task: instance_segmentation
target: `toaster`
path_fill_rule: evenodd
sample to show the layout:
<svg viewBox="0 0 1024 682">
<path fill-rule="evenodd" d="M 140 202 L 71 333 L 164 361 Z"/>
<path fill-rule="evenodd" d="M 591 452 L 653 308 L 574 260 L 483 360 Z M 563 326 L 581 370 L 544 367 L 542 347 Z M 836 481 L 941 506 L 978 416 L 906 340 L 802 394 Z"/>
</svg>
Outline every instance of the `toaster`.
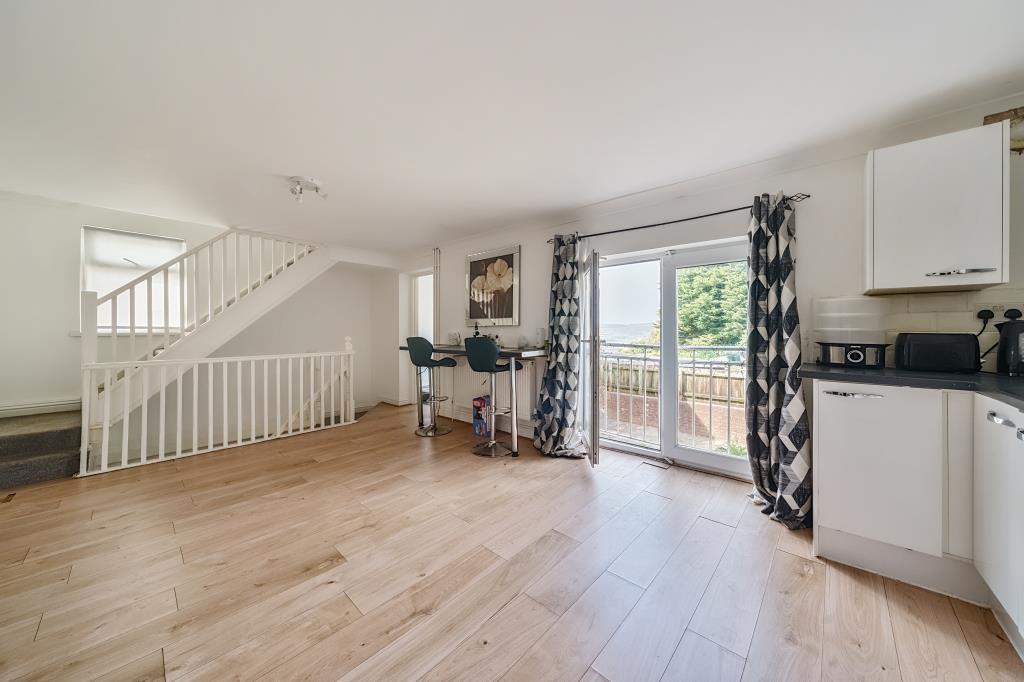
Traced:
<svg viewBox="0 0 1024 682">
<path fill-rule="evenodd" d="M 977 337 L 970 333 L 899 333 L 896 340 L 895 363 L 897 368 L 909 370 L 972 373 L 980 371 L 981 367 L 980 349 Z"/>
</svg>

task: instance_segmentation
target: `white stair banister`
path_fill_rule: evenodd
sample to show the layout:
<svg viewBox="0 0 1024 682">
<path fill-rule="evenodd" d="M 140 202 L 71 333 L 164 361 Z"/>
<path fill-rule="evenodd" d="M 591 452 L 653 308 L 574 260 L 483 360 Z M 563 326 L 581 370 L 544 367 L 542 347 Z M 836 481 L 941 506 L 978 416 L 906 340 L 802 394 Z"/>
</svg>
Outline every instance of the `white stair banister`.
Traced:
<svg viewBox="0 0 1024 682">
<path fill-rule="evenodd" d="M 259 356 L 90 363 L 83 365 L 83 418 L 80 475 L 88 475 L 187 456 L 353 423 L 355 402 L 352 388 L 353 353 L 348 342 L 345 351 Z M 286 381 L 289 398 L 300 383 L 311 382 L 308 395 L 303 385 L 294 414 L 291 405 L 282 404 L 282 381 Z M 110 385 L 118 373 L 126 377 L 116 405 L 112 400 L 111 391 L 101 388 Z M 297 363 L 298 371 L 280 372 L 281 361 Z M 153 381 L 159 381 L 159 389 L 150 396 L 148 388 Z M 158 423 L 159 439 L 154 445 L 150 438 Z M 222 381 L 222 391 L 215 390 L 215 382 Z M 200 383 L 206 383 L 206 390 L 200 391 Z M 152 429 L 149 425 L 151 419 L 157 420 Z M 174 391 L 169 400 L 166 391 Z"/>
<path fill-rule="evenodd" d="M 97 299 L 92 307 L 99 313 L 109 311 L 111 341 L 109 359 L 115 362 L 122 359 L 142 360 L 150 358 L 174 345 L 206 324 L 274 277 L 291 267 L 308 254 L 316 250 L 316 245 L 243 230 L 228 230 L 172 259 Z M 163 345 L 158 348 L 154 347 L 154 324 L 163 327 Z M 118 340 L 122 335 L 129 338 L 128 356 L 122 357 L 126 350 L 119 347 Z M 264 269 L 264 241 L 270 250 L 270 271 Z M 137 342 L 144 337 L 148 346 L 141 356 L 136 350 Z M 279 263 L 274 263 L 277 243 L 282 245 L 282 256 Z M 161 317 L 154 316 L 154 303 L 162 303 Z M 215 306 L 214 290 L 220 288 L 220 306 Z M 156 284 L 163 284 L 159 296 L 154 290 Z M 259 256 L 258 266 L 253 268 L 253 257 Z M 143 316 L 140 306 L 144 304 L 147 308 Z M 128 308 L 119 310 L 119 306 L 126 303 Z M 172 319 L 172 312 L 177 315 L 176 323 Z M 83 300 L 83 321 L 86 314 Z"/>
</svg>

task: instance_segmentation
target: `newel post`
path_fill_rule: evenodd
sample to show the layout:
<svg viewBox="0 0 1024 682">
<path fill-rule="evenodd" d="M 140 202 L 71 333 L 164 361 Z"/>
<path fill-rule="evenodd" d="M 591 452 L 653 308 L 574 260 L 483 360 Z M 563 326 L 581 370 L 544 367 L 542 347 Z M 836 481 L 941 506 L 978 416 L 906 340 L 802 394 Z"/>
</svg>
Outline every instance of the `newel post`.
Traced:
<svg viewBox="0 0 1024 682">
<path fill-rule="evenodd" d="M 97 292 L 81 291 L 81 361 L 82 365 L 97 362 Z"/>
<path fill-rule="evenodd" d="M 79 475 L 85 475 L 88 471 L 88 459 L 91 436 L 92 416 L 91 418 L 92 398 L 94 391 L 92 384 L 92 370 L 85 369 L 84 365 L 96 362 L 98 358 L 97 351 L 97 292 L 83 291 L 81 295 L 81 360 L 82 366 L 81 411 L 82 416 L 81 429 L 80 458 Z"/>
<path fill-rule="evenodd" d="M 351 336 L 345 336 L 345 351 L 348 355 L 347 362 L 347 393 L 345 422 L 351 422 L 355 421 L 354 371 L 354 349 Z"/>
</svg>

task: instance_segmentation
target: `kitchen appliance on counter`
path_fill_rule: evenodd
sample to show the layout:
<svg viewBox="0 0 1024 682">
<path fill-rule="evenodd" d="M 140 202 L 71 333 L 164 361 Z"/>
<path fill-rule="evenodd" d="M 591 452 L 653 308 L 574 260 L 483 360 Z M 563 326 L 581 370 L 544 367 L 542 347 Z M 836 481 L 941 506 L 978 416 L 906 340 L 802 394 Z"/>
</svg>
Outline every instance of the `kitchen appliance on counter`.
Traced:
<svg viewBox="0 0 1024 682">
<path fill-rule="evenodd" d="M 970 333 L 913 333 L 898 333 L 896 342 L 895 363 L 897 368 L 909 370 L 966 373 L 975 373 L 981 370 L 981 355 L 977 336 Z"/>
<path fill-rule="evenodd" d="M 879 343 L 854 343 L 826 342 L 818 341 L 819 351 L 818 364 L 833 367 L 856 367 L 876 369 L 882 369 L 885 365 L 885 349 L 891 344 Z"/>
<path fill-rule="evenodd" d="M 1024 320 L 1012 318 L 1007 321 L 995 325 L 999 332 L 999 338 L 997 354 L 997 373 L 1010 376 L 1024 376 Z M 1015 311 L 1007 311 L 1008 314 Z"/>
<path fill-rule="evenodd" d="M 883 299 L 862 297 L 821 298 L 814 300 L 814 331 L 819 350 L 818 363 L 824 366 L 880 369 L 885 367 L 886 349 L 890 344 L 886 343 L 885 322 L 889 303 Z"/>
</svg>

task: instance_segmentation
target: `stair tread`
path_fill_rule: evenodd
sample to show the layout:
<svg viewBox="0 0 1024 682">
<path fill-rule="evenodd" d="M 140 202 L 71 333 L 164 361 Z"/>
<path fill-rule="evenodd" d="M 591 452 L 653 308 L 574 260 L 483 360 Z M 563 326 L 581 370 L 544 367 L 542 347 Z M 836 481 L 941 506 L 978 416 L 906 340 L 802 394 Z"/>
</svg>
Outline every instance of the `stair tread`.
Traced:
<svg viewBox="0 0 1024 682">
<path fill-rule="evenodd" d="M 0 419 L 0 461 L 9 461 L 16 458 L 75 450 L 79 447 L 81 430 L 81 412 L 76 412 L 57 413 Z"/>
<path fill-rule="evenodd" d="M 80 449 L 74 449 L 66 448 L 62 449 L 40 453 L 16 454 L 0 455 L 0 468 L 9 465 L 22 463 L 32 461 L 70 457 L 76 458 L 80 456 Z"/>
<path fill-rule="evenodd" d="M 7 489 L 54 479 L 71 477 L 77 473 L 79 468 L 79 453 L 72 451 L 40 453 L 14 459 L 0 458 L 0 490 Z"/>
<path fill-rule="evenodd" d="M 67 429 L 79 429 L 81 424 L 81 412 L 62 412 L 11 417 L 0 419 L 0 437 L 29 435 Z"/>
</svg>

